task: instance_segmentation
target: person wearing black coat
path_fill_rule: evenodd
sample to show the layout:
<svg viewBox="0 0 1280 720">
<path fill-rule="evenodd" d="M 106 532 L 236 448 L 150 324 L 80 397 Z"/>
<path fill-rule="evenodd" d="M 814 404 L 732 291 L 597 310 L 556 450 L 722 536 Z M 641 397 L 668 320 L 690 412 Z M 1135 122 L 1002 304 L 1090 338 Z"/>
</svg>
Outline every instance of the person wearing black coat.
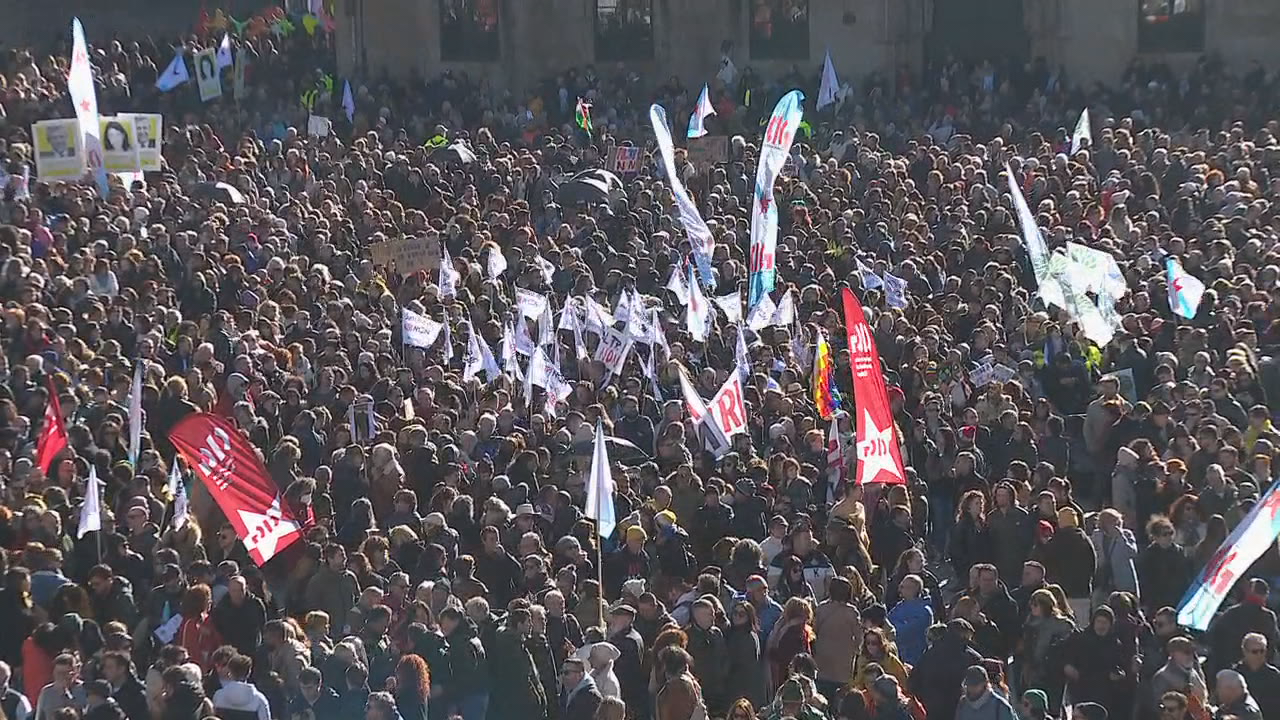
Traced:
<svg viewBox="0 0 1280 720">
<path fill-rule="evenodd" d="M 341 717 L 339 713 L 340 699 L 337 693 L 331 688 L 323 684 L 322 675 L 318 669 L 307 667 L 299 675 L 299 692 L 289 701 L 289 718 L 299 717 L 305 718 L 308 711 L 315 720 L 337 720 Z"/>
<path fill-rule="evenodd" d="M 214 624 L 226 644 L 232 645 L 242 654 L 254 657 L 262 643 L 262 631 L 266 623 L 266 609 L 263 601 L 248 591 L 246 579 L 240 575 L 229 579 L 227 586 L 228 592 L 214 608 L 211 614 Z"/>
<path fill-rule="evenodd" d="M 449 669 L 449 677 L 440 694 L 444 701 L 441 705 L 472 708 L 482 707 L 487 703 L 491 694 L 491 685 L 488 659 L 485 648 L 478 638 L 476 625 L 455 608 L 448 607 L 441 611 L 439 618 L 440 627 L 447 640 L 446 664 Z M 465 716 L 472 717 L 463 712 L 459 712 Z"/>
<path fill-rule="evenodd" d="M 971 567 L 976 564 L 990 562 L 994 559 L 991 547 L 990 535 L 982 506 L 985 502 L 981 493 L 975 492 L 965 496 L 959 513 L 950 533 L 947 550 L 955 577 L 960 578 L 967 578 Z"/>
<path fill-rule="evenodd" d="M 562 690 L 560 696 L 560 720 L 595 720 L 597 710 L 603 701 L 603 697 L 597 688 L 591 676 L 587 673 L 584 661 L 576 657 L 565 659 L 561 672 Z M 524 714 L 518 717 L 532 717 L 532 715 Z M 500 717 L 517 717 L 516 715 Z"/>
<path fill-rule="evenodd" d="M 712 712 L 723 708 L 726 689 L 727 675 L 730 666 L 727 646 L 723 632 L 714 623 L 714 609 L 709 600 L 701 598 L 692 603 L 692 621 L 686 629 L 688 643 L 686 648 L 693 660 L 693 674 L 700 684 L 705 702 Z"/>
<path fill-rule="evenodd" d="M 1233 668 L 1243 676 L 1251 694 L 1258 705 L 1264 718 L 1280 718 L 1280 669 L 1266 660 L 1271 649 L 1266 643 L 1266 639 L 1259 635 L 1249 635 L 1241 642 L 1245 658 Z"/>
<path fill-rule="evenodd" d="M 502 629 L 495 634 L 492 643 L 485 645 L 493 684 L 487 716 L 493 720 L 516 717 L 538 720 L 547 715 L 547 699 L 533 659 L 524 643 L 531 632 L 532 620 L 528 610 L 523 608 L 510 611 Z"/>
<path fill-rule="evenodd" d="M 86 683 L 87 706 L 83 715 L 83 720 L 128 720 L 123 710 L 111 696 L 109 684 L 102 680 L 95 680 Z"/>
<path fill-rule="evenodd" d="M 641 635 L 633 626 L 636 610 L 628 605 L 617 605 L 610 610 L 608 620 L 608 641 L 619 650 L 620 656 L 614 663 L 614 672 L 618 679 L 622 699 L 629 711 L 634 712 L 636 717 L 646 717 L 649 703 L 648 680 L 648 673 L 644 666 L 645 644 Z"/>
<path fill-rule="evenodd" d="M 1269 589 L 1265 581 L 1256 578 L 1251 580 L 1242 600 L 1226 610 L 1212 622 L 1208 630 L 1211 667 L 1207 669 L 1206 677 L 1214 677 L 1219 670 L 1230 667 L 1242 658 L 1241 644 L 1245 635 L 1251 632 L 1262 634 L 1267 640 L 1268 658 L 1273 656 L 1280 642 L 1280 630 L 1277 626 L 1277 615 L 1267 607 Z"/>
<path fill-rule="evenodd" d="M 145 687 L 133 672 L 131 660 L 125 653 L 117 651 L 108 651 L 102 655 L 101 665 L 104 678 L 110 685 L 112 696 L 129 720 L 150 720 Z"/>
<path fill-rule="evenodd" d="M 973 628 L 967 620 L 955 619 L 948 623 L 942 637 L 925 651 L 920 660 L 912 669 L 910 684 L 916 696 L 925 707 L 928 717 L 949 718 L 954 716 L 960 695 L 959 691 L 967 668 L 980 663 L 982 658 L 969 644 L 973 634 Z"/>
<path fill-rule="evenodd" d="M 1167 606 L 1177 607 L 1193 578 L 1195 570 L 1191 559 L 1184 547 L 1174 542 L 1174 527 L 1168 519 L 1162 517 L 1153 520 L 1148 524 L 1147 532 L 1152 542 L 1138 555 L 1137 569 L 1140 586 L 1140 594 L 1143 606 L 1150 613 Z"/>
<path fill-rule="evenodd" d="M 1090 625 L 1076 631 L 1064 641 L 1063 657 L 1068 690 L 1074 703 L 1095 702 L 1106 708 L 1112 716 L 1121 716 L 1119 701 L 1123 695 L 1127 679 L 1132 669 L 1133 655 L 1126 651 L 1123 640 L 1114 629 L 1116 615 L 1108 606 L 1101 606 L 1092 613 Z"/>
<path fill-rule="evenodd" d="M 1078 525 L 1079 519 L 1078 513 L 1072 508 L 1066 507 L 1058 509 L 1058 528 L 1051 539 L 1041 547 L 1041 561 L 1046 570 L 1046 581 L 1060 585 L 1072 604 L 1072 609 L 1079 615 L 1082 609 L 1086 612 L 1092 592 L 1097 560 L 1093 546 L 1089 538 Z"/>
<path fill-rule="evenodd" d="M 982 611 L 999 630 L 1002 642 L 1000 650 L 1004 653 L 1011 651 L 1022 632 L 1021 617 L 1016 603 L 1012 598 L 1006 587 L 998 578 L 998 572 L 993 565 L 985 564 L 978 567 L 978 592 L 976 598 Z"/>
</svg>

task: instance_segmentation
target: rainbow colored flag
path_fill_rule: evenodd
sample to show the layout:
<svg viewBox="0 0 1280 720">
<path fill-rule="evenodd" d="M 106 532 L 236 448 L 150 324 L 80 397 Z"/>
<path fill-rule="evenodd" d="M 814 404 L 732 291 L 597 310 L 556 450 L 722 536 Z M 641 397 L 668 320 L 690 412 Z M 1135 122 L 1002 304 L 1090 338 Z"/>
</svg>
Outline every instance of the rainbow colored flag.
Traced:
<svg viewBox="0 0 1280 720">
<path fill-rule="evenodd" d="M 840 398 L 833 381 L 834 377 L 834 365 L 831 351 L 824 332 L 819 330 L 817 337 L 817 342 L 812 380 L 812 390 L 814 402 L 822 419 L 830 421 L 840 407 Z"/>
</svg>

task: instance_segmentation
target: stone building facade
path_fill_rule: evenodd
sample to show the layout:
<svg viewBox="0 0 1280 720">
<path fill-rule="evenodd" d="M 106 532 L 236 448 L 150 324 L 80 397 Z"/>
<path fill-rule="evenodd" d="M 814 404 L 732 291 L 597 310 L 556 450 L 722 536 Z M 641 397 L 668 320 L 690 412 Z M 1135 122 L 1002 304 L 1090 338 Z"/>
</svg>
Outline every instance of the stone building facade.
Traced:
<svg viewBox="0 0 1280 720">
<path fill-rule="evenodd" d="M 928 58 L 949 52 L 968 57 L 1012 54 L 1029 58 L 1042 56 L 1082 81 L 1115 79 L 1134 57 L 1160 58 L 1175 63 L 1191 63 L 1203 52 L 1220 53 L 1230 65 L 1244 67 L 1255 61 L 1271 69 L 1280 68 L 1280 0 L 338 0 L 338 62 L 342 74 L 408 73 L 412 68 L 426 76 L 448 69 L 487 76 L 495 86 L 520 91 L 563 68 L 592 64 L 604 67 L 625 58 L 626 63 L 652 77 L 675 75 L 691 86 L 713 77 L 725 49 L 739 69 L 749 65 L 768 75 L 795 66 L 814 73 L 829 48 L 841 76 L 862 77 L 871 72 L 921 66 Z"/>
</svg>

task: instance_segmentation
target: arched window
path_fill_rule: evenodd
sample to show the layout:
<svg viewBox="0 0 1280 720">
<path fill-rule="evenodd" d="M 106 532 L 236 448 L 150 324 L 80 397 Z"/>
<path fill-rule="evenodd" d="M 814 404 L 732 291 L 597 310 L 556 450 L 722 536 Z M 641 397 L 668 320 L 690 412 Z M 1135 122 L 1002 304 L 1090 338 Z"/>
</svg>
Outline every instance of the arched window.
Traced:
<svg viewBox="0 0 1280 720">
<path fill-rule="evenodd" d="M 652 22 L 652 0 L 596 0 L 595 25 L 595 56 L 597 61 L 650 60 L 654 55 L 654 40 Z"/>
<path fill-rule="evenodd" d="M 443 61 L 477 61 L 486 62 L 498 60 L 500 56 L 500 43 L 499 39 L 500 19 L 497 0 L 440 0 L 441 16 L 441 55 Z"/>
<path fill-rule="evenodd" d="M 749 37 L 750 55 L 752 59 L 765 60 L 807 60 L 809 56 L 810 39 L 809 16 L 809 0 L 752 0 L 752 13 Z"/>
<path fill-rule="evenodd" d="M 1139 7 L 1138 52 L 1160 53 L 1175 52 L 1203 52 L 1205 45 L 1205 23 L 1204 0 L 1142 0 Z"/>
</svg>

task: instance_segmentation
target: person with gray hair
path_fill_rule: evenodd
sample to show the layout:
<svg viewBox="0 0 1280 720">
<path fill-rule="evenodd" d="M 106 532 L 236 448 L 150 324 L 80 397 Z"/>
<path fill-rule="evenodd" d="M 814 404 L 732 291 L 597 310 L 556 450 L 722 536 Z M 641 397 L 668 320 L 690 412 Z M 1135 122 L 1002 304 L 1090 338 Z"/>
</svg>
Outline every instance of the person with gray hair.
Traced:
<svg viewBox="0 0 1280 720">
<path fill-rule="evenodd" d="M 1268 661 L 1270 649 L 1266 635 L 1251 632 L 1244 636 L 1241 644 L 1243 659 L 1233 667 L 1245 680 L 1264 717 L 1280 717 L 1280 670 Z"/>
<path fill-rule="evenodd" d="M 1218 704 L 1214 717 L 1219 718 L 1233 717 L 1237 720 L 1262 720 L 1263 716 L 1257 703 L 1249 693 L 1248 685 L 1243 675 L 1234 670 L 1226 669 L 1218 672 L 1216 676 L 1216 697 Z"/>
<path fill-rule="evenodd" d="M 10 686 L 10 680 L 12 676 L 12 669 L 8 663 L 0 661 L 0 708 L 4 713 L 4 717 L 8 720 L 27 720 L 31 715 L 33 709 L 30 702 L 25 695 Z"/>
</svg>

